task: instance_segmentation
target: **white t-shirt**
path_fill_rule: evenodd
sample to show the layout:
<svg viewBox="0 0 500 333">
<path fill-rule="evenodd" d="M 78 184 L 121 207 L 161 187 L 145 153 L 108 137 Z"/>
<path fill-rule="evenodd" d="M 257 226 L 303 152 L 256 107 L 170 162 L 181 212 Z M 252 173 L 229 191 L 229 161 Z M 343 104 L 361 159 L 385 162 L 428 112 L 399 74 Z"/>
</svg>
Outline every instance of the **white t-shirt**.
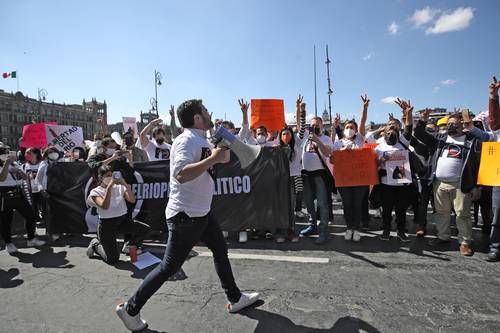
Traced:
<svg viewBox="0 0 500 333">
<path fill-rule="evenodd" d="M 146 152 L 150 161 L 165 160 L 170 160 L 171 145 L 170 145 L 166 143 L 165 142 L 160 145 L 154 140 L 150 140 L 148 144 L 144 147 L 143 148 Z"/>
<path fill-rule="evenodd" d="M 0 182 L 0 187 L 16 187 L 21 185 L 22 184 L 22 180 L 18 180 L 14 179 L 11 173 L 9 171 L 5 180 Z M 10 167 L 9 165 L 9 170 L 15 169 L 17 167 L 13 167 L 12 164 Z M 1 169 L 3 167 L 0 167 L 0 171 Z"/>
<path fill-rule="evenodd" d="M 305 143 L 302 156 L 303 169 L 307 171 L 314 171 L 324 169 L 322 164 L 314 148 L 317 144 L 308 139 L 308 134 L 307 130 L 305 134 L 306 136 Z M 320 139 L 322 143 L 331 148 L 333 148 L 333 143 L 329 137 L 325 135 L 321 135 Z M 332 171 L 332 167 L 330 163 L 329 158 L 324 156 L 319 149 L 318 150 L 327 166 Z"/>
<path fill-rule="evenodd" d="M 343 138 L 334 142 L 333 147 L 333 151 L 340 150 L 344 148 L 356 149 L 360 149 L 364 147 L 365 140 L 364 136 L 359 133 L 358 133 L 351 139 Z"/>
<path fill-rule="evenodd" d="M 305 139 L 300 139 L 299 135 L 295 133 L 295 145 L 294 150 L 293 157 L 289 164 L 290 172 L 290 176 L 299 176 L 301 175 L 302 167 L 302 155 L 303 145 L 305 141 Z"/>
<path fill-rule="evenodd" d="M 462 136 L 454 138 L 449 135 L 446 140 L 446 145 L 438 158 L 436 169 L 436 178 L 441 181 L 448 182 L 456 182 L 460 180 L 463 163 L 462 157 L 466 152 L 464 147 L 465 143 L 466 136 L 462 134 Z"/>
<path fill-rule="evenodd" d="M 40 185 L 36 179 L 37 173 L 38 173 L 41 162 L 40 162 L 36 164 L 26 163 L 22 165 L 22 168 L 28 176 L 31 176 L 31 187 L 32 193 L 39 193 L 40 191 L 41 186 Z"/>
<path fill-rule="evenodd" d="M 192 180 L 182 184 L 175 178 L 185 166 L 203 160 L 211 155 L 212 146 L 207 139 L 205 131 L 190 128 L 186 128 L 182 134 L 175 138 L 172 146 L 170 162 L 170 194 L 168 203 L 166 209 L 166 219 L 171 218 L 182 211 L 190 217 L 201 217 L 207 215 L 210 211 L 214 189 L 214 181 L 210 173 L 211 169 Z"/>
<path fill-rule="evenodd" d="M 93 199 L 93 197 L 100 197 L 105 198 L 106 188 L 102 186 L 98 186 L 91 191 L 88 197 L 87 202 L 90 206 L 96 207 L 99 218 L 111 218 L 123 216 L 127 213 L 127 208 L 126 201 L 124 197 L 124 194 L 126 190 L 126 187 L 122 185 L 113 185 L 111 192 L 110 204 L 108 209 L 103 209 L 98 206 Z"/>
<path fill-rule="evenodd" d="M 375 149 L 379 159 L 383 157 L 385 152 L 392 152 L 396 151 L 407 150 L 398 142 L 396 145 L 392 146 L 387 144 L 384 139 L 384 141 L 378 145 Z M 387 175 L 386 175 L 381 178 L 381 182 L 384 184 L 392 186 L 404 186 L 405 184 L 400 183 L 396 184 L 388 182 Z M 387 172 L 387 170 L 384 165 L 385 164 L 381 164 L 381 169 L 386 170 Z"/>
</svg>

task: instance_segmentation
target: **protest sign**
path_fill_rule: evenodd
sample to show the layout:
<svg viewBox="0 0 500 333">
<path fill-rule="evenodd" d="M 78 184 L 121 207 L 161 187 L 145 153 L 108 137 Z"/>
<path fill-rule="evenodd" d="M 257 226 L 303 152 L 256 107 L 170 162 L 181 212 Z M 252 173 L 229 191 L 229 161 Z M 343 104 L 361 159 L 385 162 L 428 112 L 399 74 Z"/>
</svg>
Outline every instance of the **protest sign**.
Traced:
<svg viewBox="0 0 500 333">
<path fill-rule="evenodd" d="M 55 122 L 41 122 L 43 123 L 30 124 L 24 125 L 22 132 L 22 139 L 20 147 L 24 148 L 35 147 L 43 148 L 48 146 L 47 141 L 45 125 L 48 124 L 58 124 Z"/>
<path fill-rule="evenodd" d="M 374 185 L 379 183 L 378 169 L 376 159 L 376 153 L 370 148 L 362 148 L 364 149 L 341 150 L 333 152 L 334 174 L 337 187 L 357 186 L 370 185 Z"/>
<path fill-rule="evenodd" d="M 407 184 L 412 182 L 411 173 L 408 150 L 399 150 L 397 151 L 392 151 L 384 152 L 384 155 L 389 158 L 385 163 L 387 174 L 387 180 L 389 185 Z"/>
<path fill-rule="evenodd" d="M 45 124 L 47 144 L 55 146 L 59 151 L 64 152 L 70 151 L 76 147 L 84 147 L 83 137 L 83 133 L 82 128 L 77 126 L 59 125 L 51 125 Z"/>
<path fill-rule="evenodd" d="M 285 124 L 284 101 L 280 99 L 251 99 L 251 127 L 255 129 L 260 126 L 265 126 L 268 132 L 277 131 L 281 130 Z"/>
<path fill-rule="evenodd" d="M 500 142 L 483 142 L 482 145 L 481 157 L 478 178 L 478 184 L 492 186 L 500 186 Z"/>
<path fill-rule="evenodd" d="M 136 138 L 138 137 L 138 129 L 136 119 L 135 117 L 122 117 L 122 118 L 124 133 L 128 132 L 130 130 L 133 134 L 135 139 Z"/>
</svg>

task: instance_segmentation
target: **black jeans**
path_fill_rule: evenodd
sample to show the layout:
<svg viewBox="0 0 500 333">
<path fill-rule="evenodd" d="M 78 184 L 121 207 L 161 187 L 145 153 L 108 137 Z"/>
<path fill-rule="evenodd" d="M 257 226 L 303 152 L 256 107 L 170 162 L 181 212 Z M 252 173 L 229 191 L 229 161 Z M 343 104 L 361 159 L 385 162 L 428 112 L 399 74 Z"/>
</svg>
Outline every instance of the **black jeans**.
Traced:
<svg viewBox="0 0 500 333">
<path fill-rule="evenodd" d="M 25 197 L 21 196 L 13 197 L 9 197 L 2 193 L 0 196 L 0 220 L 2 225 L 1 230 L 1 234 L 3 239 L 5 243 L 12 243 L 11 234 L 11 228 L 13 217 L 13 210 L 15 209 L 25 220 L 25 222 L 28 239 L 29 241 L 35 237 L 35 225 L 36 217 L 34 213 L 33 209 Z"/>
<path fill-rule="evenodd" d="M 128 301 L 127 313 L 134 316 L 139 313 L 141 309 L 148 300 L 163 284 L 167 279 L 178 271 L 182 266 L 194 245 L 196 245 L 200 240 L 212 251 L 215 268 L 220 280 L 223 289 L 229 301 L 233 303 L 239 300 L 241 293 L 236 284 L 228 257 L 228 250 L 221 230 L 216 222 L 209 214 L 203 217 L 191 218 L 184 213 L 180 213 L 167 220 L 169 232 L 166 248 L 162 262 L 152 271 L 148 274 L 135 293 Z"/>
<path fill-rule="evenodd" d="M 417 224 L 421 229 L 426 230 L 427 222 L 427 216 L 428 206 L 433 194 L 432 187 L 432 182 L 431 184 L 426 180 L 421 180 L 421 189 L 420 198 L 418 204 L 418 208 L 416 211 L 416 215 L 415 219 Z"/>
<path fill-rule="evenodd" d="M 368 190 L 369 190 L 368 186 L 353 186 L 349 187 L 338 187 L 341 196 L 344 209 L 344 216 L 347 228 L 354 230 L 359 230 L 363 215 L 364 201 L 367 197 Z"/>
<path fill-rule="evenodd" d="M 384 231 L 391 231 L 392 211 L 395 210 L 396 216 L 397 232 L 406 232 L 406 214 L 410 201 L 410 197 L 412 194 L 412 185 L 402 186 L 393 186 L 382 184 L 381 185 L 383 228 Z"/>
<path fill-rule="evenodd" d="M 496 186 L 498 187 L 493 187 L 492 202 L 493 217 L 491 225 L 490 242 L 490 251 L 500 253 L 500 186 Z"/>
<path fill-rule="evenodd" d="M 123 234 L 127 233 L 132 234 L 132 240 L 136 242 L 135 244 L 140 243 L 150 229 L 149 225 L 137 221 L 133 221 L 128 214 L 122 216 L 108 219 L 100 219 L 97 232 L 99 243 L 94 245 L 95 252 L 108 264 L 115 264 L 119 259 L 119 252 L 117 248 L 117 243 L 116 238 L 117 234 Z"/>
</svg>

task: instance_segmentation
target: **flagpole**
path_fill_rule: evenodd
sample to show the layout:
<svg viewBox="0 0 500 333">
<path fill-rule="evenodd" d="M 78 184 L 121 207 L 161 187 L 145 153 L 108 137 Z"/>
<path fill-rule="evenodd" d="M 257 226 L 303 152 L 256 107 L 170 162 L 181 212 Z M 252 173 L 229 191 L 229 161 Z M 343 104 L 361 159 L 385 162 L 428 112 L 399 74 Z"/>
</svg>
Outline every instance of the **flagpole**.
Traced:
<svg viewBox="0 0 500 333">
<path fill-rule="evenodd" d="M 315 117 L 317 117 L 317 88 L 316 71 L 316 49 L 314 44 L 314 87 L 315 107 Z"/>
</svg>

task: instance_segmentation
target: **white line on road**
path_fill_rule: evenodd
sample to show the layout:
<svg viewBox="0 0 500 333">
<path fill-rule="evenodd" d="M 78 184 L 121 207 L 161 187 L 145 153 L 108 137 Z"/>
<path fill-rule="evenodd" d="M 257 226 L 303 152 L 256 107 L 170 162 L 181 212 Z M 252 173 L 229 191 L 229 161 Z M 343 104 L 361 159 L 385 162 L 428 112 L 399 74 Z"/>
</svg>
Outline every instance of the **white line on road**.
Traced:
<svg viewBox="0 0 500 333">
<path fill-rule="evenodd" d="M 313 257 L 289 256 L 266 255 L 262 254 L 256 254 L 234 253 L 229 253 L 228 256 L 231 259 L 242 259 L 261 260 L 280 261 L 302 263 L 320 263 L 324 264 L 329 262 L 329 258 Z M 212 252 L 208 251 L 195 251 L 198 252 L 198 256 L 205 257 L 212 257 Z"/>
</svg>

